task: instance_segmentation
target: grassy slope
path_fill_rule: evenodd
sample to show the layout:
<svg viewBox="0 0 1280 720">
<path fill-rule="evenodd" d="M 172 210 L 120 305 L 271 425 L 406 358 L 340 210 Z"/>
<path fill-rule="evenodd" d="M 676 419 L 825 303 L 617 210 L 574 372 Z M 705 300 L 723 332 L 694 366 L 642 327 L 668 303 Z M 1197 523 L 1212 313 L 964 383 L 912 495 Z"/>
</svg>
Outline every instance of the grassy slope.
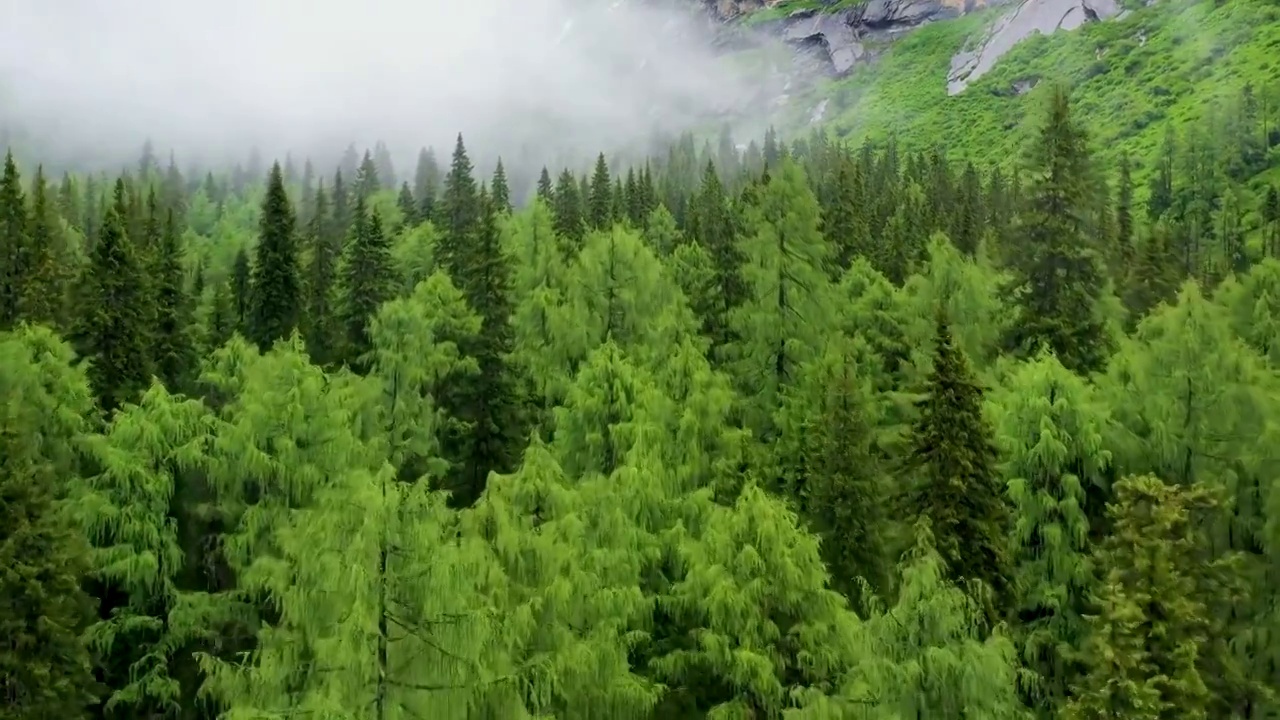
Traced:
<svg viewBox="0 0 1280 720">
<path fill-rule="evenodd" d="M 1025 119 L 1037 93 L 1017 97 L 1007 91 L 1019 79 L 1066 80 L 1073 88 L 1073 101 L 1103 160 L 1111 160 L 1123 149 L 1141 160 L 1151 157 L 1170 121 L 1180 127 L 1221 102 L 1223 95 L 1236 95 L 1246 81 L 1280 105 L 1280 6 L 1263 0 L 1227 0 L 1219 6 L 1211 0 L 1160 0 L 1156 5 L 1138 8 L 1124 19 L 1090 24 L 1079 30 L 1026 39 L 1002 58 L 991 71 L 958 96 L 947 97 L 945 85 L 952 55 L 977 36 L 1003 11 L 996 9 L 925 26 L 890 45 L 877 64 L 857 68 L 849 77 L 825 83 L 795 106 L 796 117 L 806 117 L 821 96 L 831 98 L 826 118 L 833 133 L 853 140 L 882 139 L 892 132 L 906 148 L 942 144 L 951 154 L 985 162 L 1006 162 L 1016 155 L 1012 151 L 1026 128 Z"/>
</svg>

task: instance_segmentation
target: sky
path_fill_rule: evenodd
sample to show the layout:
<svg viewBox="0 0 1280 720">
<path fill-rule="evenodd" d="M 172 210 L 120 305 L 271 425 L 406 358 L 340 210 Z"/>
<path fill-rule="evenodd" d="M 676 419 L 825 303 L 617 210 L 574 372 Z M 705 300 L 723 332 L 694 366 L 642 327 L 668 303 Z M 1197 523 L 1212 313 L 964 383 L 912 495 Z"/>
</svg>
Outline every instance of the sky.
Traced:
<svg viewBox="0 0 1280 720">
<path fill-rule="evenodd" d="M 384 139 L 398 157 L 411 157 L 425 144 L 448 150 L 460 130 L 469 141 L 542 152 L 558 145 L 598 150 L 648 135 L 655 125 L 677 131 L 717 110 L 742 109 L 759 94 L 753 83 L 714 59 L 705 18 L 632 0 L 370 0 L 357 3 L 313 0 L 0 0 L 0 114 L 15 113 L 63 145 L 135 149 L 149 136 L 157 146 L 207 158 L 257 145 L 268 155 L 319 147 L 338 153 L 351 141 L 367 146 Z"/>
</svg>

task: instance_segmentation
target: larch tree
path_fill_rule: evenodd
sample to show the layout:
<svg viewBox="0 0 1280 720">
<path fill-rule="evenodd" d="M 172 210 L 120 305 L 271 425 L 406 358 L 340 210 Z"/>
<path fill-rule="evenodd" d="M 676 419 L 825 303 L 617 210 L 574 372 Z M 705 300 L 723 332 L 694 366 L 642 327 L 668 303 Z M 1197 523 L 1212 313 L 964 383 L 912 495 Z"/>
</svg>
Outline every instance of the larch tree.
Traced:
<svg viewBox="0 0 1280 720">
<path fill-rule="evenodd" d="M 24 330 L 22 337 L 0 332 L 0 465 L 0 638 L 0 718 L 85 718 L 97 692 L 89 649 L 81 637 L 93 620 L 95 602 L 80 585 L 91 564 L 88 545 L 82 529 L 67 511 L 68 493 L 74 489 L 62 453 L 51 452 L 45 443 L 72 440 L 60 437 L 55 422 L 71 420 L 72 428 L 84 427 L 82 418 L 89 416 L 91 405 L 86 377 L 71 367 L 71 350 L 51 337 L 46 329 Z M 48 358 L 62 365 L 59 369 L 42 367 Z M 40 434 L 52 429 L 49 438 Z"/>
</svg>

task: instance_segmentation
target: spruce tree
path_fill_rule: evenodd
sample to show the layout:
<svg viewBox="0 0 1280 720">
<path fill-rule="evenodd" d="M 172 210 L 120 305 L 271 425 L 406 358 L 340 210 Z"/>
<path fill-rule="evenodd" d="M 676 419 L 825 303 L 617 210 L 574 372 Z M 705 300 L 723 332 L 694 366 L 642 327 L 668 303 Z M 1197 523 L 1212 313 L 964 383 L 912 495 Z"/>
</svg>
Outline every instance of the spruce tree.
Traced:
<svg viewBox="0 0 1280 720">
<path fill-rule="evenodd" d="M 79 311 L 76 335 L 78 352 L 90 360 L 88 375 L 95 394 L 102 408 L 109 412 L 128 402 L 134 402 L 150 383 L 153 339 L 149 334 L 144 273 L 134 248 L 125 235 L 119 213 L 113 208 L 107 211 L 97 245 L 81 280 L 85 293 L 85 304 Z"/>
<path fill-rule="evenodd" d="M 907 495 L 907 513 L 911 518 L 927 519 L 950 579 L 983 581 L 993 592 L 996 609 L 1007 599 L 1009 561 L 1007 543 L 1010 515 L 1003 496 L 1005 490 L 998 471 L 998 451 L 983 411 L 983 392 L 972 374 L 963 350 L 954 346 L 948 318 L 940 311 L 937 318 L 932 368 L 924 388 L 924 396 L 915 403 L 918 415 L 911 429 L 906 469 L 912 474 Z"/>
<path fill-rule="evenodd" d="M 470 308 L 483 319 L 482 330 L 473 342 L 463 343 L 462 350 L 478 362 L 481 373 L 458 384 L 447 394 L 453 414 L 469 426 L 469 430 L 458 438 L 448 455 L 457 461 L 453 491 L 456 499 L 463 504 L 474 503 L 483 491 L 490 472 L 508 473 L 513 470 L 525 440 L 517 390 L 519 385 L 508 362 L 514 339 L 510 322 L 513 302 L 511 297 L 512 271 L 510 261 L 502 246 L 498 217 L 501 210 L 482 187 L 480 193 L 481 214 L 472 247 L 468 248 L 467 263 L 458 268 L 455 284 L 462 290 Z"/>
<path fill-rule="evenodd" d="M 435 218 L 434 208 L 440 183 L 440 170 L 433 150 L 428 148 L 422 148 L 419 154 L 415 171 L 413 193 L 418 208 L 417 217 L 420 222 Z"/>
<path fill-rule="evenodd" d="M 536 196 L 540 199 L 549 207 L 552 205 L 554 192 L 553 185 L 547 167 L 543 166 L 539 175 L 536 188 Z"/>
<path fill-rule="evenodd" d="M 377 210 L 368 211 L 362 198 L 357 197 L 351 238 L 342 267 L 341 295 L 342 299 L 341 320 L 345 337 L 345 360 L 354 367 L 362 369 L 367 368 L 362 356 L 370 350 L 369 324 L 380 306 L 394 295 L 396 280 L 390 245 Z"/>
<path fill-rule="evenodd" d="M 184 253 L 173 210 L 168 210 L 160 248 L 157 272 L 153 279 L 155 286 L 156 319 L 154 343 L 155 373 L 172 392 L 181 392 L 194 364 L 195 356 L 191 327 L 192 304 L 186 289 L 184 263 Z"/>
<path fill-rule="evenodd" d="M 262 350 L 269 349 L 274 342 L 287 338 L 298 327 L 302 306 L 302 292 L 294 214 L 284 186 L 280 165 L 275 163 L 270 172 L 259 224 L 259 238 L 251 277 L 248 328 L 248 337 Z"/>
<path fill-rule="evenodd" d="M 690 207 L 689 227 L 691 239 L 701 246 L 711 261 L 714 272 L 715 291 L 712 295 L 713 304 L 701 318 L 703 334 L 711 340 L 713 348 L 720 349 L 735 338 L 728 326 L 729 314 L 747 299 L 747 288 L 741 267 L 745 258 L 739 246 L 737 223 L 714 165 L 708 162 L 703 175 L 702 184 Z"/>
<path fill-rule="evenodd" d="M 231 279 L 229 279 L 232 298 L 233 320 L 235 330 L 246 334 L 250 315 L 251 289 L 251 279 L 252 273 L 249 255 L 245 247 L 241 246 L 237 251 L 233 263 Z"/>
<path fill-rule="evenodd" d="M 1031 178 L 1024 216 L 1020 219 L 1021 249 L 1012 257 L 1015 273 L 1014 291 L 1019 299 L 1019 311 L 1005 340 L 1010 348 L 1024 355 L 1034 355 L 1047 345 L 1067 368 L 1084 374 L 1101 369 L 1111 351 L 1110 342 L 1098 309 L 1103 286 L 1102 270 L 1097 247 L 1091 247 L 1089 215 L 1090 181 L 1089 158 L 1085 135 L 1071 115 L 1066 89 L 1056 87 L 1050 97 L 1045 122 L 1029 148 L 1027 160 Z"/>
<path fill-rule="evenodd" d="M 494 208 L 498 214 L 504 216 L 510 214 L 512 209 L 508 179 L 501 159 L 499 159 L 492 178 L 489 196 Z"/>
<path fill-rule="evenodd" d="M 337 280 L 343 245 L 341 230 L 337 227 L 335 218 L 330 214 L 327 196 L 322 182 L 315 195 L 315 211 L 307 230 L 308 241 L 311 245 L 306 272 L 306 308 L 303 334 L 310 355 L 315 362 L 323 366 L 336 361 L 341 343 L 337 319 Z"/>
<path fill-rule="evenodd" d="M 591 228 L 599 230 L 607 229 L 613 223 L 612 202 L 612 189 L 609 170 L 603 152 L 597 158 L 591 178 L 589 194 L 587 198 L 587 220 Z"/>
<path fill-rule="evenodd" d="M 584 200 L 573 174 L 566 168 L 561 172 L 556 185 L 551 206 L 556 234 L 561 240 L 566 257 L 571 257 L 581 250 L 586 236 L 586 224 L 583 204 Z"/>
<path fill-rule="evenodd" d="M 356 198 L 368 201 L 370 197 L 382 188 L 377 166 L 368 151 L 366 151 L 356 174 L 353 188 Z"/>
<path fill-rule="evenodd" d="M 64 235 L 51 200 L 49 188 L 45 180 L 42 168 L 38 167 L 33 184 L 30 218 L 26 239 L 28 245 L 27 274 L 20 303 L 22 318 L 30 322 L 46 324 L 57 329 L 66 329 L 66 285 L 64 281 L 71 259 L 64 247 Z"/>
<path fill-rule="evenodd" d="M 446 270 L 452 279 L 457 282 L 468 259 L 467 255 L 473 242 L 481 210 L 479 203 L 477 183 L 473 175 L 473 167 L 467 153 L 461 134 L 458 134 L 450 170 L 445 179 L 443 192 L 436 207 L 438 229 L 441 234 L 437 249 L 437 260 Z"/>
<path fill-rule="evenodd" d="M 11 329 L 23 316 L 22 302 L 29 274 L 30 258 L 27 213 L 20 177 L 11 150 L 5 156 L 3 175 L 0 179 L 0 330 Z"/>
</svg>

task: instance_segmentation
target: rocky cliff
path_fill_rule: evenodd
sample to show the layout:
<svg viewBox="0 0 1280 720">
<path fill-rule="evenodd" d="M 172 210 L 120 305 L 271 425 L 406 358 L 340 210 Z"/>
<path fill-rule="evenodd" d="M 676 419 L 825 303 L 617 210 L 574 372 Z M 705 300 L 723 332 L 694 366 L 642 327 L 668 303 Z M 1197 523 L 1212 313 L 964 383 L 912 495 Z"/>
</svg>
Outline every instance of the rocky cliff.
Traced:
<svg viewBox="0 0 1280 720">
<path fill-rule="evenodd" d="M 867 0 L 863 2 L 828 0 L 786 12 L 789 6 L 797 5 L 796 0 L 702 0 L 708 9 L 723 22 L 749 26 L 751 31 L 780 38 L 803 52 L 814 52 L 825 61 L 825 70 L 838 76 L 849 73 L 858 63 L 873 60 L 876 48 L 924 24 L 949 19 L 990 6 L 1009 6 L 986 34 L 954 57 L 948 80 L 948 91 L 954 95 L 990 69 L 1001 55 L 1032 34 L 1074 29 L 1087 22 L 1106 19 L 1120 12 L 1115 0 Z M 766 13 L 778 16 L 759 20 Z"/>
</svg>

